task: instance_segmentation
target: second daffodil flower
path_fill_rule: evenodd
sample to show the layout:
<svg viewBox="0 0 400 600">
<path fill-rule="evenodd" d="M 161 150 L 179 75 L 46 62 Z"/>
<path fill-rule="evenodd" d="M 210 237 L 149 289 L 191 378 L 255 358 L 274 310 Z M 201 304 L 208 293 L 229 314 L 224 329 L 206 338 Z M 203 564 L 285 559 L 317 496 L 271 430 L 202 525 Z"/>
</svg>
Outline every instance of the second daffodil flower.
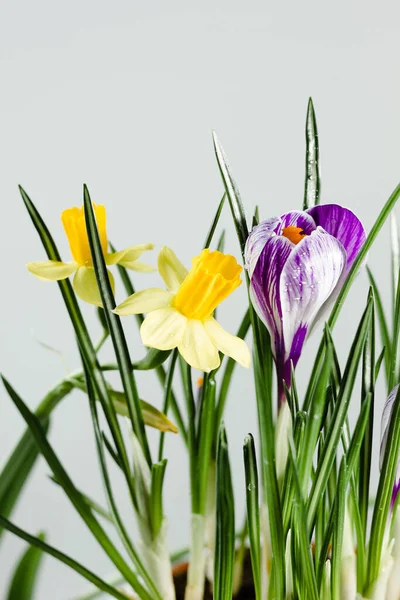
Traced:
<svg viewBox="0 0 400 600">
<path fill-rule="evenodd" d="M 87 233 L 83 205 L 81 208 L 75 207 L 63 211 L 61 217 L 63 226 L 68 239 L 73 261 L 66 263 L 60 261 L 50 260 L 38 262 L 32 262 L 27 265 L 28 270 L 40 279 L 55 281 L 65 279 L 75 273 L 73 283 L 74 290 L 81 299 L 93 305 L 102 306 L 100 295 L 93 266 Z M 113 265 L 118 264 L 132 270 L 146 272 L 154 271 L 154 268 L 137 260 L 144 251 L 153 249 L 154 245 L 150 243 L 132 246 L 120 251 L 112 253 L 108 253 L 108 242 L 106 228 L 106 213 L 105 206 L 93 204 L 104 258 L 107 265 Z M 110 282 L 114 290 L 114 279 L 110 271 L 108 271 Z"/>
<path fill-rule="evenodd" d="M 170 248 L 164 247 L 159 253 L 158 268 L 168 290 L 153 288 L 134 293 L 113 311 L 120 315 L 148 313 L 141 327 L 142 342 L 147 346 L 161 350 L 169 350 L 177 348 L 187 363 L 193 367 L 206 372 L 216 369 L 220 364 L 219 351 L 231 357 L 246 368 L 250 365 L 250 354 L 246 343 L 241 339 L 226 332 L 213 317 L 214 309 L 241 284 L 240 274 L 242 269 L 233 256 L 216 251 L 203 250 L 199 256 L 193 258 L 191 270 L 188 272 Z"/>
</svg>

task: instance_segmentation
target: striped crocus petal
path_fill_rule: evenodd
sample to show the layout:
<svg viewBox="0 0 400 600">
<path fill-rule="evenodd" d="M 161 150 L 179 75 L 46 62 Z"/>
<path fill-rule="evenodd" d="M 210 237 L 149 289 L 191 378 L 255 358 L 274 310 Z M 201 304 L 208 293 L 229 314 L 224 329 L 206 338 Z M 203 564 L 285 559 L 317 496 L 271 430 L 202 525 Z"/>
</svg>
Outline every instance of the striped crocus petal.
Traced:
<svg viewBox="0 0 400 600">
<path fill-rule="evenodd" d="M 316 205 L 307 211 L 314 221 L 316 225 L 321 227 L 328 233 L 342 243 L 347 255 L 347 261 L 344 276 L 347 275 L 358 254 L 366 239 L 366 235 L 363 225 L 354 213 L 350 210 L 335 204 Z"/>
<path fill-rule="evenodd" d="M 387 399 L 383 410 L 381 424 L 380 460 L 380 469 L 382 469 L 388 436 L 392 410 L 399 388 L 398 384 L 390 393 Z M 400 457 L 397 466 L 397 471 L 392 494 L 391 507 L 394 506 L 400 487 Z"/>
<path fill-rule="evenodd" d="M 296 365 L 300 355 L 307 331 L 311 327 L 321 308 L 335 289 L 340 279 L 346 264 L 346 253 L 341 243 L 319 227 L 296 245 L 290 255 L 283 269 L 280 282 L 280 292 L 283 320 L 283 334 L 285 345 L 285 361 L 292 361 Z"/>
</svg>

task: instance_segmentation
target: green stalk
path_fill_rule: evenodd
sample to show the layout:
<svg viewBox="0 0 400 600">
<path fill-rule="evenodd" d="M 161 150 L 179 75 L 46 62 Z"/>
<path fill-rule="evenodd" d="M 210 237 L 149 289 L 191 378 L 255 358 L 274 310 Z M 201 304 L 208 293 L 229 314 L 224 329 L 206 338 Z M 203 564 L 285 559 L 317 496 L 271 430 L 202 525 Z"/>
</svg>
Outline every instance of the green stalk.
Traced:
<svg viewBox="0 0 400 600">
<path fill-rule="evenodd" d="M 235 552 L 235 522 L 233 492 L 228 451 L 228 445 L 224 426 L 222 423 L 219 436 L 217 450 L 217 474 L 216 525 L 216 542 L 214 576 L 214 600 L 232 600 L 233 575 Z"/>
<path fill-rule="evenodd" d="M 97 576 L 95 574 L 73 559 L 60 551 L 46 543 L 38 537 L 33 536 L 27 533 L 0 515 L 0 525 L 10 532 L 29 543 L 34 547 L 52 556 L 72 569 L 93 584 L 100 590 L 119 600 L 128 600 L 127 596 Z"/>
<path fill-rule="evenodd" d="M 49 443 L 39 420 L 30 410 L 6 380 L 2 377 L 3 382 L 9 395 L 30 429 L 43 456 L 70 500 L 76 510 L 88 527 L 99 544 L 122 574 L 143 600 L 155 600 L 155 596 L 149 594 L 147 590 L 143 587 L 136 575 L 129 567 L 111 541 L 83 499 L 59 460 Z"/>
<path fill-rule="evenodd" d="M 116 306 L 102 250 L 94 212 L 88 189 L 85 184 L 84 189 L 84 203 L 86 227 L 95 274 L 101 297 L 107 323 L 119 367 L 119 371 L 125 394 L 131 422 L 133 430 L 142 448 L 148 464 L 151 465 L 151 457 L 140 406 L 139 396 L 131 367 L 131 362 L 128 348 L 119 316 L 112 312 Z"/>
<path fill-rule="evenodd" d="M 97 396 L 102 404 L 103 410 L 121 461 L 125 478 L 133 502 L 134 504 L 134 491 L 130 475 L 130 468 L 127 454 L 122 434 L 107 384 L 98 364 L 96 352 L 91 340 L 80 310 L 76 297 L 69 279 L 57 281 L 77 338 L 79 348 L 93 380 Z M 40 238 L 49 259 L 59 261 L 61 260 L 60 254 L 48 229 L 36 208 L 20 185 L 20 192 L 25 205 Z"/>
<path fill-rule="evenodd" d="M 381 563 L 381 559 L 383 548 L 383 544 L 389 511 L 391 498 L 399 454 L 400 448 L 400 386 L 399 388 L 392 409 L 386 446 L 373 513 L 369 546 L 369 556 L 366 582 L 364 588 L 364 594 L 367 598 L 371 597 L 373 586 L 379 574 Z"/>
<path fill-rule="evenodd" d="M 251 560 L 255 591 L 255 596 L 256 600 L 262 600 L 261 575 L 261 547 L 260 543 L 261 537 L 261 533 L 259 509 L 259 493 L 258 482 L 257 461 L 253 436 L 249 433 L 245 439 L 243 448 L 244 456 L 246 491 L 247 518 Z"/>
</svg>

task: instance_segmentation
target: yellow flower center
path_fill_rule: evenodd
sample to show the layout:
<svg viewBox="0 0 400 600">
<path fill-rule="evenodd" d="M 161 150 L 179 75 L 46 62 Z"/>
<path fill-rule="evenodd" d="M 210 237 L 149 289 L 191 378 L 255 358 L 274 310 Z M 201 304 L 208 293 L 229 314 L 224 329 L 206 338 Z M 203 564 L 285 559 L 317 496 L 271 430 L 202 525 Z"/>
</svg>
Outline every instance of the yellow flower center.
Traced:
<svg viewBox="0 0 400 600">
<path fill-rule="evenodd" d="M 82 266 L 92 266 L 92 261 L 89 243 L 86 228 L 84 210 L 83 205 L 81 208 L 75 207 L 67 209 L 62 212 L 61 218 L 65 232 L 67 236 L 72 256 L 75 262 Z M 103 254 L 107 254 L 108 245 L 106 229 L 106 213 L 104 205 L 97 205 L 93 204 L 93 206 L 96 218 Z"/>
<path fill-rule="evenodd" d="M 188 318 L 193 319 L 203 320 L 210 316 L 218 305 L 234 291 L 241 283 L 240 275 L 242 268 L 233 256 L 216 251 L 210 252 L 210 249 L 204 249 L 199 256 L 194 258 L 192 262 L 192 268 L 181 285 L 174 299 L 173 306 Z"/>
<path fill-rule="evenodd" d="M 282 235 L 288 239 L 293 243 L 297 245 L 306 235 L 303 230 L 304 229 L 294 226 L 289 226 L 282 229 Z"/>
</svg>

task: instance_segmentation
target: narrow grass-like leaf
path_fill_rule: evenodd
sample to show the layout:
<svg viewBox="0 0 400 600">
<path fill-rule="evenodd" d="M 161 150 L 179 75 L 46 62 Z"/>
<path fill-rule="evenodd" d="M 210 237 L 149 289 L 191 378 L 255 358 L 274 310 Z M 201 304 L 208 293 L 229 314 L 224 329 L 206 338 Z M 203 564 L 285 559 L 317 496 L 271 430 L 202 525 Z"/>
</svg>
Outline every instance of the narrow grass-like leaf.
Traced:
<svg viewBox="0 0 400 600">
<path fill-rule="evenodd" d="M 216 411 L 215 422 L 216 433 L 219 429 L 220 424 L 224 411 L 226 402 L 232 379 L 233 373 L 237 364 L 235 360 L 231 358 L 227 358 L 220 386 Z M 247 310 L 236 334 L 236 336 L 244 340 L 250 327 L 250 315 L 249 310 Z M 214 438 L 218 438 L 216 434 Z"/>
<path fill-rule="evenodd" d="M 392 305 L 394 311 L 396 296 L 396 292 L 397 288 L 400 269 L 400 241 L 398 224 L 395 211 L 391 216 L 391 252 L 392 274 Z"/>
<path fill-rule="evenodd" d="M 94 391 L 89 373 L 85 368 L 85 376 L 88 396 L 95 437 L 100 469 L 103 481 L 104 488 L 112 517 L 120 538 L 129 556 L 136 568 L 155 597 L 161 599 L 151 577 L 145 568 L 138 554 L 133 545 L 119 512 L 114 495 L 108 471 L 103 445 L 103 441 L 100 428 Z"/>
<path fill-rule="evenodd" d="M 131 362 L 128 348 L 119 316 L 112 312 L 116 305 L 108 275 L 98 231 L 94 211 L 88 190 L 85 184 L 84 189 L 84 205 L 86 226 L 93 264 L 107 322 L 113 344 L 126 397 L 130 417 L 133 429 L 150 466 L 151 458 L 142 415 L 140 408 L 140 403 L 135 381 L 131 367 Z"/>
<path fill-rule="evenodd" d="M 259 495 L 258 480 L 257 463 L 254 440 L 252 435 L 248 434 L 244 441 L 244 465 L 245 471 L 246 493 L 247 521 L 251 560 L 256 600 L 261 600 L 262 596 L 261 581 L 261 534 L 259 510 Z"/>
<path fill-rule="evenodd" d="M 155 369 L 164 363 L 168 358 L 171 353 L 170 350 L 165 351 L 149 348 L 145 356 L 141 359 L 131 364 L 131 369 L 136 370 L 150 370 Z M 101 365 L 102 371 L 114 371 L 119 369 L 119 364 L 115 363 L 106 363 Z"/>
<path fill-rule="evenodd" d="M 89 508 L 112 524 L 114 524 L 113 518 L 111 516 L 99 503 L 88 496 L 81 491 L 80 492 L 81 496 Z M 61 484 L 58 481 L 54 475 L 49 475 L 50 480 L 61 488 L 62 488 Z"/>
<path fill-rule="evenodd" d="M 338 397 L 327 433 L 326 440 L 319 463 L 318 464 L 310 495 L 307 509 L 308 517 L 308 528 L 310 534 L 313 527 L 317 505 L 321 498 L 326 485 L 335 459 L 337 447 L 340 439 L 343 426 L 345 422 L 358 367 L 363 351 L 371 317 L 373 306 L 373 298 L 369 296 L 368 302 L 352 344 L 342 381 Z"/>
<path fill-rule="evenodd" d="M 168 414 L 169 407 L 171 399 L 172 387 L 173 380 L 178 353 L 178 349 L 175 349 L 172 355 L 168 371 L 167 376 L 164 392 L 164 399 L 163 410 L 164 416 Z M 165 434 L 161 434 L 159 444 L 158 456 L 158 460 L 161 461 L 163 457 L 164 435 Z"/>
<path fill-rule="evenodd" d="M 34 597 L 34 592 L 37 580 L 39 569 L 43 556 L 42 551 L 36 547 L 30 546 L 24 553 L 18 563 L 14 571 L 7 595 L 7 600 L 32 600 Z M 44 541 L 45 537 L 41 532 L 38 537 L 39 541 Z"/>
<path fill-rule="evenodd" d="M 151 480 L 150 503 L 150 520 L 153 538 L 156 538 L 160 530 L 164 518 L 163 507 L 163 483 L 167 464 L 167 460 L 163 459 L 158 463 L 153 463 L 151 471 Z"/>
<path fill-rule="evenodd" d="M 374 292 L 375 303 L 379 325 L 381 338 L 383 346 L 388 350 L 385 353 L 385 370 L 387 382 L 389 383 L 390 365 L 390 358 L 392 343 L 390 338 L 389 329 L 384 309 L 380 292 L 372 273 L 370 269 L 367 266 L 367 271 L 370 283 Z"/>
<path fill-rule="evenodd" d="M 353 473 L 358 463 L 361 446 L 370 412 L 371 398 L 371 394 L 367 394 L 367 396 L 361 407 L 360 415 L 359 415 L 353 435 L 350 442 L 346 459 L 347 464 L 346 475 L 348 484 Z M 316 556 L 317 572 L 317 579 L 320 586 L 323 574 L 323 566 L 328 555 L 328 551 L 332 535 L 336 509 L 334 504 L 331 508 L 330 514 L 327 520 L 324 539 L 320 546 L 321 550 Z"/>
<path fill-rule="evenodd" d="M 296 500 L 292 522 L 292 534 L 298 538 L 298 542 L 300 549 L 300 561 L 303 584 L 307 591 L 308 597 L 312 600 L 318 600 L 318 592 L 310 545 L 305 525 L 307 520 L 297 465 L 296 451 L 293 439 L 289 438 L 289 455 L 293 472 L 293 477 Z"/>
<path fill-rule="evenodd" d="M 287 536 L 291 522 L 292 513 L 295 494 L 295 486 L 293 478 L 293 467 L 292 463 L 289 459 L 287 462 L 283 486 L 282 487 L 283 498 L 282 502 L 283 508 L 283 528 L 285 537 Z M 294 423 L 293 436 L 297 453 L 300 454 L 304 441 L 306 426 L 308 419 L 308 415 L 302 411 L 298 411 L 295 418 Z"/>
<path fill-rule="evenodd" d="M 348 294 L 352 284 L 357 274 L 366 258 L 369 251 L 381 229 L 397 202 L 400 196 L 400 183 L 395 189 L 383 207 L 368 235 L 366 240 L 351 268 L 349 273 L 331 311 L 328 321 L 329 328 L 332 330 L 337 320 L 341 309 Z M 308 389 L 304 406 L 304 410 L 308 410 L 307 398 L 310 398 L 310 389 L 315 383 L 315 378 L 318 378 L 322 363 L 323 357 L 322 349 L 323 339 L 317 352 Z"/>
<path fill-rule="evenodd" d="M 388 435 L 374 508 L 371 527 L 367 575 L 364 593 L 367 598 L 371 591 L 379 573 L 386 525 L 388 516 L 400 449 L 400 387 L 399 388 L 393 406 L 391 413 Z"/>
<path fill-rule="evenodd" d="M 134 493 L 131 480 L 129 463 L 124 442 L 114 407 L 108 392 L 108 387 L 98 364 L 96 352 L 90 337 L 69 279 L 57 281 L 59 287 L 76 335 L 80 351 L 93 379 L 97 394 L 100 400 L 120 458 L 126 481 L 132 497 Z M 20 185 L 20 192 L 26 208 L 38 233 L 49 259 L 59 261 L 61 258 L 56 245 L 49 231 L 37 209 Z"/>
<path fill-rule="evenodd" d="M 398 277 L 394 311 L 393 318 L 393 334 L 391 350 L 389 375 L 388 390 L 389 393 L 399 381 L 400 377 L 400 277 Z"/>
<path fill-rule="evenodd" d="M 214 600 L 232 600 L 233 572 L 235 552 L 235 522 L 233 492 L 229 459 L 227 438 L 224 426 L 222 423 L 220 430 L 217 448 L 217 468 L 216 501 L 216 534 L 214 568 Z"/>
<path fill-rule="evenodd" d="M 374 409 L 375 371 L 375 328 L 374 309 L 371 316 L 369 329 L 363 353 L 362 378 L 361 403 L 365 402 L 368 397 L 370 398 L 370 411 L 367 428 L 363 439 L 360 453 L 359 484 L 358 496 L 360 515 L 362 523 L 362 530 L 365 539 L 367 529 L 368 509 L 368 505 L 370 493 L 370 482 L 372 455 L 373 433 Z"/>
<path fill-rule="evenodd" d="M 104 581 L 82 565 L 70 557 L 53 547 L 49 545 L 39 538 L 31 535 L 21 529 L 0 515 L 0 525 L 4 528 L 27 542 L 39 550 L 55 558 L 69 567 L 93 584 L 101 590 L 118 600 L 126 600 L 129 598 L 124 594 Z"/>
<path fill-rule="evenodd" d="M 332 590 L 332 600 L 341 600 L 341 569 L 342 551 L 344 531 L 344 526 L 346 502 L 346 491 L 348 483 L 348 479 L 346 471 L 346 458 L 343 456 L 340 470 L 337 493 L 335 517 L 334 521 L 333 536 L 332 563 L 332 572 L 331 576 Z"/>
<path fill-rule="evenodd" d="M 304 446 L 301 450 L 299 468 L 300 481 L 303 494 L 306 493 L 309 484 L 314 454 L 320 432 L 323 415 L 327 389 L 331 374 L 333 354 L 332 345 L 328 336 L 326 336 L 325 353 L 322 371 L 311 400 L 309 413 L 304 438 Z"/>
<path fill-rule="evenodd" d="M 202 400 L 199 420 L 198 437 L 197 471 L 198 485 L 198 504 L 196 513 L 201 514 L 205 514 L 207 496 L 207 492 L 209 469 L 211 458 L 215 419 L 215 407 L 216 383 L 213 375 L 204 378 L 204 382 L 203 386 L 204 394 Z"/>
<path fill-rule="evenodd" d="M 317 125 L 313 103 L 310 97 L 308 104 L 305 133 L 306 135 L 306 167 L 305 186 L 303 210 L 305 210 L 319 204 L 320 194 L 319 152 L 319 145 Z"/>
<path fill-rule="evenodd" d="M 149 403 L 143 400 L 140 400 L 140 404 L 142 412 L 144 423 L 148 426 L 155 428 L 162 432 L 167 432 L 178 433 L 178 428 L 167 418 L 165 414 Z M 129 417 L 129 413 L 124 392 L 112 390 L 111 394 L 117 414 L 125 417 Z"/>
<path fill-rule="evenodd" d="M 237 186 L 234 180 L 223 150 L 214 131 L 213 134 L 213 139 L 216 156 L 222 178 L 230 205 L 236 229 L 239 239 L 242 253 L 244 252 L 244 248 L 248 235 L 248 229 L 243 206 Z"/>
<path fill-rule="evenodd" d="M 214 236 L 216 228 L 218 224 L 220 217 L 225 201 L 226 197 L 226 193 L 224 193 L 218 206 L 215 216 L 211 225 L 204 244 L 204 248 L 209 248 L 210 245 Z"/>
<path fill-rule="evenodd" d="M 115 565 L 140 596 L 143 593 L 143 600 L 154 600 L 155 596 L 149 594 L 145 588 L 141 585 L 137 577 L 129 567 L 111 541 L 83 499 L 59 460 L 48 441 L 38 418 L 33 414 L 4 377 L 2 377 L 3 382 L 9 395 L 30 429 L 43 456 L 52 470 L 54 475 L 64 490 L 69 499 L 100 545 Z"/>
<path fill-rule="evenodd" d="M 188 438 L 185 424 L 173 390 L 171 390 L 171 407 L 181 436 L 186 446 L 188 445 Z M 129 296 L 135 293 L 135 289 L 132 283 L 128 270 L 120 265 L 116 265 L 127 295 Z M 155 369 L 158 378 L 163 389 L 164 389 L 166 381 L 166 373 L 161 363 Z M 140 327 L 144 319 L 143 314 L 139 314 L 134 316 L 139 327 Z M 110 248 L 113 252 L 117 251 L 111 243 Z M 168 351 L 158 351 L 163 357 L 163 353 Z"/>
<path fill-rule="evenodd" d="M 27 430 L 22 437 L 9 458 L 0 475 L 0 513 L 5 517 L 9 517 L 26 483 L 39 454 L 35 441 L 30 431 Z M 49 426 L 49 419 L 43 416 L 41 423 L 46 434 Z M 4 530 L 0 526 L 0 538 Z"/>
</svg>

